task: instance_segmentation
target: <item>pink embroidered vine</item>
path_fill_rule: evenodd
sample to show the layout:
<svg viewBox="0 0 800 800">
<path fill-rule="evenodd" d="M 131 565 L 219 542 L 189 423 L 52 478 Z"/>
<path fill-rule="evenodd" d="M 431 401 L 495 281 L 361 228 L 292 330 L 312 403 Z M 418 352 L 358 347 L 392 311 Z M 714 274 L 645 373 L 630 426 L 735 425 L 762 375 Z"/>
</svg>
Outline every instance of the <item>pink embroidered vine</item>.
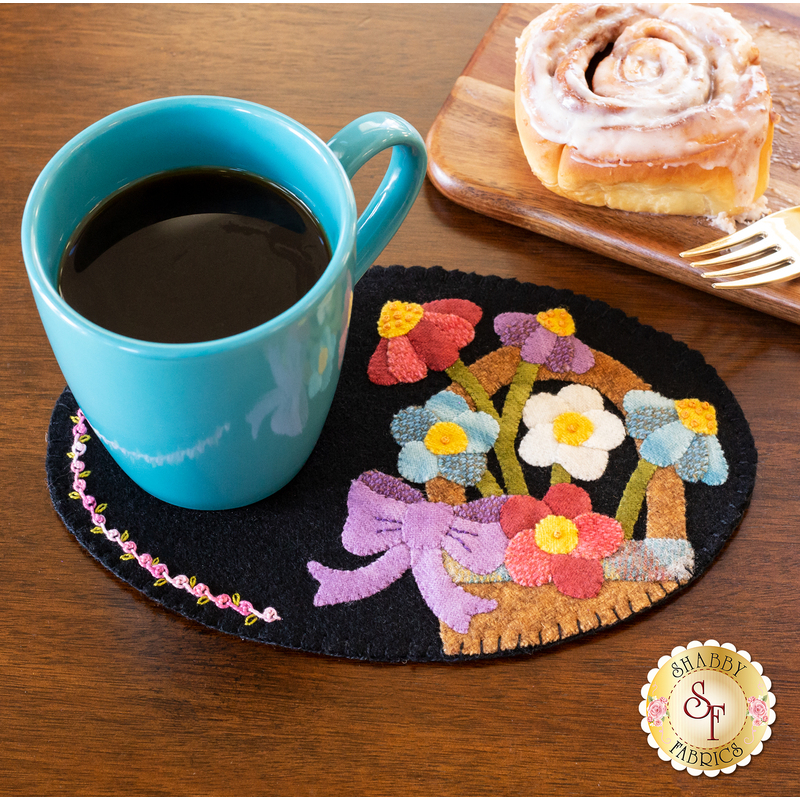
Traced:
<svg viewBox="0 0 800 800">
<path fill-rule="evenodd" d="M 259 612 L 248 600 L 242 600 L 238 594 L 230 595 L 226 594 L 214 595 L 205 584 L 196 581 L 195 577 L 183 575 L 171 576 L 167 566 L 148 553 L 139 554 L 136 543 L 129 538 L 128 531 L 121 533 L 116 529 L 108 529 L 103 511 L 108 507 L 105 503 L 98 504 L 96 498 L 86 492 L 87 486 L 85 478 L 91 475 L 80 458 L 86 451 L 86 445 L 90 438 L 83 413 L 79 409 L 77 415 L 70 417 L 74 424 L 72 429 L 73 437 L 72 450 L 68 455 L 72 460 L 70 467 L 73 474 L 73 491 L 68 495 L 72 499 L 81 501 L 83 506 L 89 513 L 93 524 L 92 533 L 105 535 L 108 540 L 117 544 L 123 552 L 121 560 L 134 560 L 156 578 L 155 586 L 162 586 L 168 583 L 174 587 L 185 591 L 195 597 L 200 605 L 211 602 L 221 609 L 233 609 L 245 618 L 245 625 L 252 625 L 259 619 L 268 623 L 282 619 L 271 606 Z"/>
</svg>

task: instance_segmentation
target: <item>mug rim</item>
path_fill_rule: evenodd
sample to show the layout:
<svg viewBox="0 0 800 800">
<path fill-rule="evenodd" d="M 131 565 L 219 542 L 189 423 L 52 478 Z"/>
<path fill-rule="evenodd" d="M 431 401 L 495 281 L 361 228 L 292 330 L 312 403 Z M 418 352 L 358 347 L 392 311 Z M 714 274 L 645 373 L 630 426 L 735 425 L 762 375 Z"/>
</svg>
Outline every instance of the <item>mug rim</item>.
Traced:
<svg viewBox="0 0 800 800">
<path fill-rule="evenodd" d="M 178 358 L 218 353 L 237 348 L 290 325 L 311 310 L 333 287 L 345 267 L 346 253 L 345 240 L 349 239 L 346 229 L 332 251 L 329 263 L 315 284 L 298 301 L 278 315 L 254 327 L 227 337 L 196 342 L 168 343 L 132 338 L 100 326 L 77 312 L 62 297 L 51 281 L 35 247 L 36 207 L 51 177 L 61 169 L 74 151 L 113 126 L 151 110 L 188 105 L 258 114 L 289 127 L 316 146 L 324 160 L 338 177 L 347 202 L 344 212 L 345 228 L 352 227 L 353 242 L 355 237 L 356 206 L 351 184 L 343 166 L 321 138 L 301 123 L 285 114 L 262 104 L 230 97 L 211 95 L 177 95 L 147 100 L 118 110 L 94 122 L 66 142 L 48 161 L 31 188 L 23 213 L 21 228 L 23 259 L 30 280 L 40 298 L 50 306 L 51 310 L 71 325 L 105 338 L 130 352 L 162 358 Z"/>
</svg>

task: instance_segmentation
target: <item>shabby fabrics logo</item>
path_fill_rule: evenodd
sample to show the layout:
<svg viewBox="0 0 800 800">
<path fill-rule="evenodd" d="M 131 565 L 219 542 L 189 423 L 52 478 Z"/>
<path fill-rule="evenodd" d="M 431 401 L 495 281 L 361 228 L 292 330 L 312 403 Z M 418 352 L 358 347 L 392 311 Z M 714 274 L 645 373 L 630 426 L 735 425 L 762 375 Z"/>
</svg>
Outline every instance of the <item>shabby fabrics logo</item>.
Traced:
<svg viewBox="0 0 800 800">
<path fill-rule="evenodd" d="M 642 687 L 643 700 L 640 705 L 643 730 L 648 734 L 648 741 L 663 761 L 670 761 L 675 770 L 686 770 L 691 774 L 713 777 L 722 772 L 728 774 L 748 764 L 753 756 L 759 754 L 771 733 L 770 725 L 775 721 L 775 697 L 770 690 L 772 682 L 764 675 L 761 664 L 752 660 L 749 653 L 728 643 L 720 645 L 715 639 L 703 643 L 696 641 L 675 648 L 670 655 L 662 657 L 648 675 L 648 683 Z"/>
</svg>

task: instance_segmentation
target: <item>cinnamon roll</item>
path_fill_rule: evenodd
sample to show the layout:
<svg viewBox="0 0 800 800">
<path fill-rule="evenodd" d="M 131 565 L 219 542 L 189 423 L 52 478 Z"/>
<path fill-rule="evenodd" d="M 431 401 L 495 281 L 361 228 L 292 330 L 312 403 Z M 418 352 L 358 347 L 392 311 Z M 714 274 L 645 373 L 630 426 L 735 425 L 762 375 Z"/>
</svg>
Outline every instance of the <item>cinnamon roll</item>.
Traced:
<svg viewBox="0 0 800 800">
<path fill-rule="evenodd" d="M 551 191 L 582 203 L 632 211 L 692 215 L 738 214 L 751 206 L 767 189 L 774 120 L 770 93 L 755 44 L 741 24 L 725 11 L 686 4 L 567 4 L 555 6 L 532 21 L 517 41 L 515 96 L 517 127 L 525 155 L 533 172 Z"/>
</svg>

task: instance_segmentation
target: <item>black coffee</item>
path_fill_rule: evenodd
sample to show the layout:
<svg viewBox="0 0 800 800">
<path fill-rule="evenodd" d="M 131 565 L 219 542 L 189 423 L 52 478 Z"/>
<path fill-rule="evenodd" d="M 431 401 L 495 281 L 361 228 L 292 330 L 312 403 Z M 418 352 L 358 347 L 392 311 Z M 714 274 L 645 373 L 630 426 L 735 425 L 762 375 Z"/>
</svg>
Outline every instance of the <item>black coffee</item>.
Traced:
<svg viewBox="0 0 800 800">
<path fill-rule="evenodd" d="M 285 311 L 311 289 L 330 261 L 330 249 L 318 222 L 300 201 L 284 189 L 248 173 L 231 169 L 200 168 L 163 173 L 126 186 L 92 211 L 71 238 L 60 264 L 59 287 L 63 299 L 82 315 L 106 329 L 138 339 L 172 343 L 205 341 L 229 336 L 257 326 Z"/>
</svg>

